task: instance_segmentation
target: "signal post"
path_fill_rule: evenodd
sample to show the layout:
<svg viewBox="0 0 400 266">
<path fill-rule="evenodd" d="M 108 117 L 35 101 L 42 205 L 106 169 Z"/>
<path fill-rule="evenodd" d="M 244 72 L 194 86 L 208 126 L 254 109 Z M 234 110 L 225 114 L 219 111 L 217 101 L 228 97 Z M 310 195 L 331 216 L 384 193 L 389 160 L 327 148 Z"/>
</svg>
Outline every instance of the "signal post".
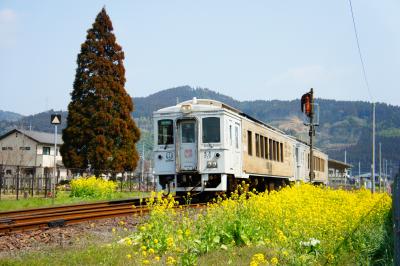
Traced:
<svg viewBox="0 0 400 266">
<path fill-rule="evenodd" d="M 309 161 L 310 169 L 309 176 L 310 182 L 311 184 L 315 177 L 314 169 L 313 148 L 313 138 L 315 135 L 315 126 L 318 126 L 318 124 L 314 122 L 314 117 L 315 113 L 314 106 L 314 101 L 313 90 L 311 87 L 310 92 L 309 92 L 303 95 L 301 99 L 301 110 L 309 119 L 309 123 L 305 123 L 306 126 L 309 126 L 310 148 L 310 156 Z"/>
</svg>

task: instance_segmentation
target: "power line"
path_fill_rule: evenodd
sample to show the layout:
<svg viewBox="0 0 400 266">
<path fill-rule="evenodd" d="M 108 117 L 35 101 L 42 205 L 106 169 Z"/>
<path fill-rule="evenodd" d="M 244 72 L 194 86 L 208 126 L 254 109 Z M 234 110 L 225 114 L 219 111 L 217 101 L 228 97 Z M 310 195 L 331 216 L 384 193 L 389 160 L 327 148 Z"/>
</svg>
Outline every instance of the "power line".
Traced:
<svg viewBox="0 0 400 266">
<path fill-rule="evenodd" d="M 363 58 L 360 47 L 359 41 L 358 34 L 355 21 L 353 9 L 352 5 L 351 0 L 349 0 L 349 4 L 352 17 L 353 26 L 357 44 L 358 50 L 359 55 L 362 67 L 364 80 L 370 97 L 371 101 L 374 102 L 368 81 L 366 73 L 365 66 Z"/>
</svg>

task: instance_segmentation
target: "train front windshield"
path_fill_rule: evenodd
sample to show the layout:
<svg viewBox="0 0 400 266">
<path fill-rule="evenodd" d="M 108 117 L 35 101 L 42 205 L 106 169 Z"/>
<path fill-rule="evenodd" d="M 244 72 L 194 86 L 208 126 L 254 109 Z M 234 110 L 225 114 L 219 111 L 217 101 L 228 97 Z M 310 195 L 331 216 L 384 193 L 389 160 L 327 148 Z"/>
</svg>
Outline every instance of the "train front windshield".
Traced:
<svg viewBox="0 0 400 266">
<path fill-rule="evenodd" d="M 167 119 L 163 120 L 159 120 L 158 123 L 158 145 L 164 145 L 173 144 L 173 120 Z"/>
<path fill-rule="evenodd" d="M 220 118 L 216 117 L 208 117 L 202 119 L 203 134 L 202 137 L 203 143 L 219 143 L 220 141 Z"/>
</svg>

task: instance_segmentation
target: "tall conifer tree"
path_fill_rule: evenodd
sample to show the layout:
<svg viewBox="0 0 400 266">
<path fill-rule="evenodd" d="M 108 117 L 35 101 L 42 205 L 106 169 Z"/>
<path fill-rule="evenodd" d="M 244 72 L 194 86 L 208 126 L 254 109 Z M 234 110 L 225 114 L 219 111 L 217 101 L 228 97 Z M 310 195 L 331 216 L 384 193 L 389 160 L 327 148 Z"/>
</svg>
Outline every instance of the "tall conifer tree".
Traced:
<svg viewBox="0 0 400 266">
<path fill-rule="evenodd" d="M 116 172 L 131 171 L 135 169 L 139 157 L 135 145 L 140 137 L 140 132 L 131 116 L 133 109 L 132 99 L 125 90 L 125 71 L 123 63 L 124 55 L 121 46 L 117 45 L 112 23 L 104 8 L 97 16 L 92 28 L 88 30 L 86 40 L 82 45 L 77 60 L 78 65 L 71 95 L 71 101 L 68 107 L 67 127 L 63 131 L 63 144 L 60 151 L 66 168 L 85 169 L 90 166 L 94 170 L 96 175 L 110 171 Z"/>
</svg>

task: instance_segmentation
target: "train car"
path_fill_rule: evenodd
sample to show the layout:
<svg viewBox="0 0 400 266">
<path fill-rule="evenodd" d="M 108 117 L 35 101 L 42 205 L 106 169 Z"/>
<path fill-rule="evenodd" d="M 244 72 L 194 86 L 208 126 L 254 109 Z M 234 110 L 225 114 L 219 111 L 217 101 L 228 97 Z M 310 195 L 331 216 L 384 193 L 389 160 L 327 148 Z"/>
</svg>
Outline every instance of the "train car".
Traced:
<svg viewBox="0 0 400 266">
<path fill-rule="evenodd" d="M 296 181 L 307 181 L 307 163 L 306 158 L 308 145 L 263 122 L 257 120 L 232 107 L 214 100 L 193 98 L 195 99 L 180 103 L 174 106 L 163 108 L 153 113 L 154 127 L 154 168 L 158 190 L 180 193 L 193 192 L 220 192 L 233 191 L 239 182 L 246 181 L 251 187 L 259 190 L 272 189 Z M 317 160 L 320 173 L 316 173 L 316 178 L 312 182 L 326 183 L 327 177 L 327 155 L 315 149 L 315 156 L 325 161 Z"/>
</svg>

